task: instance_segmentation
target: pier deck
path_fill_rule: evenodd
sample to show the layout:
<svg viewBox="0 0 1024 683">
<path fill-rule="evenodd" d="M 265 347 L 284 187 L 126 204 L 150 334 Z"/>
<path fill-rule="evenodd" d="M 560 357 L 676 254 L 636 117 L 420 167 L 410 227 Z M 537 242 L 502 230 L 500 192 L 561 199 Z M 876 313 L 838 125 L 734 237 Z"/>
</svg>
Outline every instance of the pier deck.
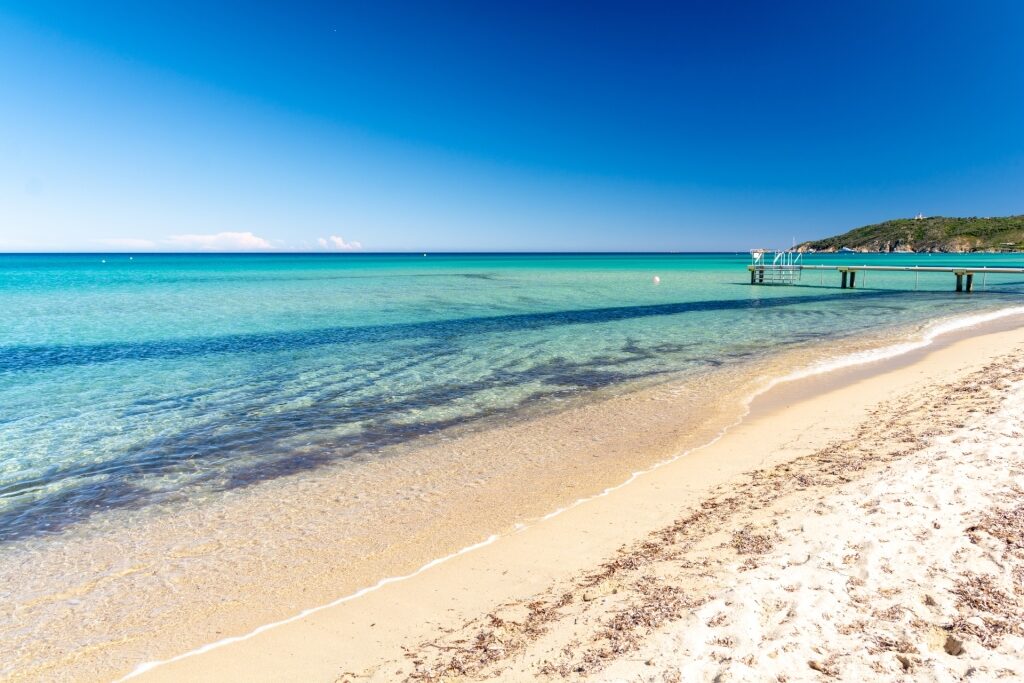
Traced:
<svg viewBox="0 0 1024 683">
<path fill-rule="evenodd" d="M 956 279 L 955 292 L 973 292 L 974 274 L 1024 274 L 1024 267 L 917 266 L 822 265 L 806 265 L 802 264 L 778 266 L 766 263 L 747 266 L 752 284 L 765 284 L 765 275 L 766 271 L 770 274 L 779 269 L 785 269 L 789 275 L 807 270 L 835 270 L 841 274 L 841 288 L 855 288 L 857 273 L 862 271 L 917 272 L 941 272 L 954 274 Z M 775 281 L 769 276 L 769 282 Z"/>
</svg>

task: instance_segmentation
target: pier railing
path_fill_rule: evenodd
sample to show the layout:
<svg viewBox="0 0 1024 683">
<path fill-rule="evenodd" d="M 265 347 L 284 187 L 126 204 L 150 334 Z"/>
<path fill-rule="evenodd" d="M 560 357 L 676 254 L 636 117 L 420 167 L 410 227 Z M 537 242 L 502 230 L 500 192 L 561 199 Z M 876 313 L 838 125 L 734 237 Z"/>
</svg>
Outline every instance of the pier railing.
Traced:
<svg viewBox="0 0 1024 683">
<path fill-rule="evenodd" d="M 857 273 L 872 271 L 930 273 L 952 273 L 955 277 L 955 292 L 973 292 L 975 274 L 1024 274 L 1024 267 L 914 266 L 824 265 L 806 265 L 802 264 L 782 265 L 755 262 L 748 266 L 751 284 L 790 284 L 799 277 L 799 272 L 804 270 L 837 271 L 840 275 L 840 288 L 856 288 Z M 784 268 L 786 272 L 786 277 L 780 277 L 776 273 Z"/>
</svg>

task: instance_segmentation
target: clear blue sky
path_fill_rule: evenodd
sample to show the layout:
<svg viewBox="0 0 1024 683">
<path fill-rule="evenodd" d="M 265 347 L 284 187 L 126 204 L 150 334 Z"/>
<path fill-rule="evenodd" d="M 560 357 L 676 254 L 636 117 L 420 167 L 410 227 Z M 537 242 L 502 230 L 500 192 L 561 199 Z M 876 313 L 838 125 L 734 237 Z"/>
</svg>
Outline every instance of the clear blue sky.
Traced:
<svg viewBox="0 0 1024 683">
<path fill-rule="evenodd" d="M 65 2 L 0 0 L 0 250 L 209 249 L 337 249 L 361 244 L 364 250 L 705 250 L 779 246 L 896 216 L 1024 214 L 1024 2 L 581 2 L 234 2 Z"/>
</svg>

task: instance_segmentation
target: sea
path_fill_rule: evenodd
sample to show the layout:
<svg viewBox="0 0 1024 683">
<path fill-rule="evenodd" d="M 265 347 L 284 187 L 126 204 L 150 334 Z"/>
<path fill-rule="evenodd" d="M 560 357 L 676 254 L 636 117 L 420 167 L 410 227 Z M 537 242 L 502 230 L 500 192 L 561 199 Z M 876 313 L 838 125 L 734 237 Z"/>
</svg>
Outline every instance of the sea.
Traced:
<svg viewBox="0 0 1024 683">
<path fill-rule="evenodd" d="M 856 289 L 841 289 L 836 271 L 805 271 L 794 285 L 751 286 L 745 253 L 688 253 L 114 254 L 0 254 L 0 554 L 57 547 L 85 527 L 130 510 L 134 521 L 151 509 L 162 515 L 219 504 L 225 497 L 281 480 L 298 480 L 346 463 L 383 472 L 401 459 L 394 449 L 434 435 L 489 425 L 665 381 L 697 383 L 723 367 L 763 367 L 782 351 L 812 347 L 839 355 L 853 339 L 918 336 L 931 324 L 1020 305 L 1024 291 L 1024 275 L 977 275 L 974 293 L 955 293 L 952 273 L 860 273 Z M 1024 266 L 1021 254 L 807 254 L 803 263 L 829 265 Z M 19 585 L 0 585 L 9 605 L 28 599 Z M 6 631 L 8 647 L 31 634 L 25 628 Z M 443 471 L 443 458 L 429 465 Z"/>
</svg>

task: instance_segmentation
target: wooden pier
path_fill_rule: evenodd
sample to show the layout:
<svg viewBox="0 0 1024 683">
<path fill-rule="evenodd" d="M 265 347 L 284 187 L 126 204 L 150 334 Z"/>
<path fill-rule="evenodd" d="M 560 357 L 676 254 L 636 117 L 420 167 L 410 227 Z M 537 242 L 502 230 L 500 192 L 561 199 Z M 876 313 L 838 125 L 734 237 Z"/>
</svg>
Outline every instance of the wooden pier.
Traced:
<svg viewBox="0 0 1024 683">
<path fill-rule="evenodd" d="M 840 288 L 856 288 L 857 273 L 869 271 L 931 273 L 939 272 L 955 274 L 955 292 L 973 292 L 975 274 L 1024 274 L 1024 267 L 959 267 L 921 266 L 813 265 L 796 264 L 778 265 L 759 263 L 748 266 L 751 284 L 761 284 L 779 282 L 776 270 L 785 270 L 786 277 L 781 279 L 787 284 L 792 283 L 804 270 L 834 270 L 840 274 Z"/>
</svg>

